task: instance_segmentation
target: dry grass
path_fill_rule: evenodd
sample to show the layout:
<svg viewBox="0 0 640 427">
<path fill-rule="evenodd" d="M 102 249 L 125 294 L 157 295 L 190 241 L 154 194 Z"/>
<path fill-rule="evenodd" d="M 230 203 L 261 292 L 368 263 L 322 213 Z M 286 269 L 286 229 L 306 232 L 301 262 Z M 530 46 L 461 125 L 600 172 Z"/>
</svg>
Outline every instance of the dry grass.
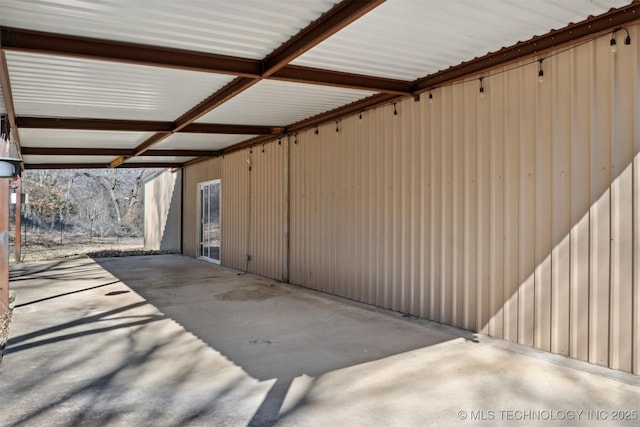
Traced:
<svg viewBox="0 0 640 427">
<path fill-rule="evenodd" d="M 59 233 L 41 232 L 37 233 L 31 232 L 27 237 L 26 245 L 24 239 L 21 254 L 21 262 L 28 262 L 83 258 L 89 256 L 116 256 L 127 254 L 148 253 L 144 249 L 143 237 L 127 237 L 123 238 L 109 237 L 95 237 L 89 240 L 88 236 L 68 234 L 63 236 L 61 241 Z M 10 265 L 15 264 L 15 252 L 12 244 L 10 250 Z"/>
</svg>

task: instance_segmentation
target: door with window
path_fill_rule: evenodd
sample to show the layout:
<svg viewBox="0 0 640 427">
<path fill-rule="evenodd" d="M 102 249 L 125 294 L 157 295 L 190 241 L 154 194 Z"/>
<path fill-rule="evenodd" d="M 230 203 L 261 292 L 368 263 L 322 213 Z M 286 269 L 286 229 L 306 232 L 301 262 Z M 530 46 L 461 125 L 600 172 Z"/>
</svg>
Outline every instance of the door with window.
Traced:
<svg viewBox="0 0 640 427">
<path fill-rule="evenodd" d="M 220 264 L 221 248 L 221 179 L 199 183 L 198 185 L 199 217 L 199 257 L 208 261 Z"/>
</svg>

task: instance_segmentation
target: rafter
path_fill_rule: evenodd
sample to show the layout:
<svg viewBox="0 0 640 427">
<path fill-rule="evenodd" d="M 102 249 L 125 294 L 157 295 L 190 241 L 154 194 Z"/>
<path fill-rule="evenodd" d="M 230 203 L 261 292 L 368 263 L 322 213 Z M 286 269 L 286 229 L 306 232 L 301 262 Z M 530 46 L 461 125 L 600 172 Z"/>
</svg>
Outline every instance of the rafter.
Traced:
<svg viewBox="0 0 640 427">
<path fill-rule="evenodd" d="M 5 53 L 0 50 L 0 88 L 2 89 L 3 99 L 11 130 L 13 142 L 15 142 L 18 149 L 18 157 L 22 157 L 18 131 L 18 127 L 16 125 L 16 120 L 14 103 Z"/>
<path fill-rule="evenodd" d="M 109 165 L 104 163 L 66 163 L 44 164 L 26 164 L 25 169 L 33 170 L 42 169 L 104 169 L 109 168 Z M 122 168 L 172 168 L 181 167 L 181 164 L 177 163 L 158 162 L 154 163 L 141 163 L 125 163 L 120 166 Z"/>
<path fill-rule="evenodd" d="M 15 121 L 18 128 L 45 129 L 85 130 L 106 131 L 120 131 L 143 132 L 171 133 L 176 131 L 176 126 L 174 122 L 165 122 L 130 120 L 94 119 L 64 118 L 36 117 L 18 116 Z M 284 128 L 279 126 L 264 126 L 248 125 L 226 124 L 193 123 L 179 130 L 185 133 L 224 134 L 268 135 L 281 133 Z"/>
<path fill-rule="evenodd" d="M 42 129 L 88 130 L 99 131 L 119 131 L 142 132 L 161 132 L 166 133 L 171 132 L 174 126 L 171 122 L 142 121 L 138 120 L 87 119 L 67 118 L 32 117 L 23 116 L 17 116 L 16 121 L 18 128 Z"/>
<path fill-rule="evenodd" d="M 261 63 L 257 60 L 177 49 L 75 36 L 50 33 L 3 27 L 0 30 L 1 48 L 5 50 L 68 56 L 128 63 L 175 68 L 193 71 L 209 72 L 256 78 L 260 76 Z"/>
<path fill-rule="evenodd" d="M 277 64 L 269 66 L 267 73 L 262 75 L 263 61 L 253 59 L 145 45 L 19 29 L 0 27 L 0 45 L 3 50 L 77 57 L 96 60 L 136 64 L 222 74 L 226 74 L 257 79 L 271 77 L 281 80 L 298 81 L 312 84 L 344 87 L 363 90 L 372 90 L 382 92 L 408 91 L 410 82 L 367 76 L 360 76 L 338 71 L 313 69 L 315 68 Z M 366 2 L 355 2 L 364 6 Z M 301 50 L 298 55 L 305 52 Z"/>
<path fill-rule="evenodd" d="M 92 148 L 84 147 L 80 148 L 60 147 L 23 147 L 22 151 L 24 155 L 47 155 L 54 156 L 58 155 L 73 156 L 121 156 L 130 157 L 135 154 L 135 149 L 117 148 Z M 219 155 L 222 151 L 210 150 L 183 150 L 161 149 L 159 150 L 148 150 L 143 154 L 146 156 L 165 156 L 188 157 L 210 157 Z"/>
<path fill-rule="evenodd" d="M 270 79 L 301 83 L 316 84 L 355 89 L 359 89 L 392 94 L 407 95 L 411 95 L 411 83 L 406 81 L 381 77 L 341 72 L 337 72 L 314 68 L 288 65 L 270 75 Z"/>
<path fill-rule="evenodd" d="M 263 76 L 267 77 L 279 70 L 299 56 L 375 8 L 386 0 L 344 0 L 336 5 L 293 37 L 267 56 L 263 61 L 264 67 Z"/>
</svg>

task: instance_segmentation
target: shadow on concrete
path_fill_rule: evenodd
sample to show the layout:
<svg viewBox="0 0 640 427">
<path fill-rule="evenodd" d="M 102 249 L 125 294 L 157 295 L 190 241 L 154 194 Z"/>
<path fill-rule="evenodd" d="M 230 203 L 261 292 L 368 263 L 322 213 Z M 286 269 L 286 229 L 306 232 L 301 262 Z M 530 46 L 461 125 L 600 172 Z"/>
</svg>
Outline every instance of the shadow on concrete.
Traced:
<svg viewBox="0 0 640 427">
<path fill-rule="evenodd" d="M 46 297 L 24 303 L 18 304 L 14 306 L 17 308 L 22 307 L 46 301 L 53 299 L 62 297 L 70 295 L 81 292 L 84 292 L 111 285 L 118 283 L 120 281 L 112 281 L 112 282 L 94 286 L 83 289 L 67 292 L 56 295 Z"/>
<path fill-rule="evenodd" d="M 250 275 L 237 276 L 236 271 L 180 255 L 152 256 L 82 260 L 16 266 L 13 279 L 25 279 L 11 285 L 26 302 L 16 306 L 15 325 L 9 340 L 0 379 L 8 388 L 0 388 L 0 424 L 13 426 L 46 423 L 59 425 L 116 424 L 180 425 L 213 421 L 226 425 L 268 426 L 295 414 L 313 400 L 307 397 L 323 374 L 380 360 L 454 339 L 459 337 L 402 318 L 354 306 L 332 297 Z"/>
<path fill-rule="evenodd" d="M 316 378 L 328 372 L 389 357 L 398 354 L 444 342 L 459 337 L 410 323 L 405 320 L 361 309 L 314 292 L 253 276 L 238 276 L 235 271 L 186 257 L 178 256 L 144 257 L 135 262 L 112 259 L 97 259 L 96 262 L 172 319 L 239 366 L 253 378 L 274 383 L 248 424 L 253 426 L 269 425 L 277 421 L 291 384 L 297 378 L 304 376 Z"/>
</svg>

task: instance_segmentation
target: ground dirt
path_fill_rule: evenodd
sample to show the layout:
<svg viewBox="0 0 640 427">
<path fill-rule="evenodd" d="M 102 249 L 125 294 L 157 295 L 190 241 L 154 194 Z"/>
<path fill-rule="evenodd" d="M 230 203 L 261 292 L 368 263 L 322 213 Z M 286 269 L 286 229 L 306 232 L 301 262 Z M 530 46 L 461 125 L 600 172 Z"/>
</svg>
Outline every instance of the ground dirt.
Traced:
<svg viewBox="0 0 640 427">
<path fill-rule="evenodd" d="M 138 255 L 154 254 L 159 252 L 145 250 L 142 237 L 90 237 L 79 234 L 64 234 L 61 239 L 59 232 L 31 232 L 23 243 L 21 253 L 21 262 L 28 262 L 83 258 L 88 256 L 95 257 L 104 257 Z M 16 264 L 14 246 L 11 238 L 10 247 L 10 265 Z"/>
</svg>

